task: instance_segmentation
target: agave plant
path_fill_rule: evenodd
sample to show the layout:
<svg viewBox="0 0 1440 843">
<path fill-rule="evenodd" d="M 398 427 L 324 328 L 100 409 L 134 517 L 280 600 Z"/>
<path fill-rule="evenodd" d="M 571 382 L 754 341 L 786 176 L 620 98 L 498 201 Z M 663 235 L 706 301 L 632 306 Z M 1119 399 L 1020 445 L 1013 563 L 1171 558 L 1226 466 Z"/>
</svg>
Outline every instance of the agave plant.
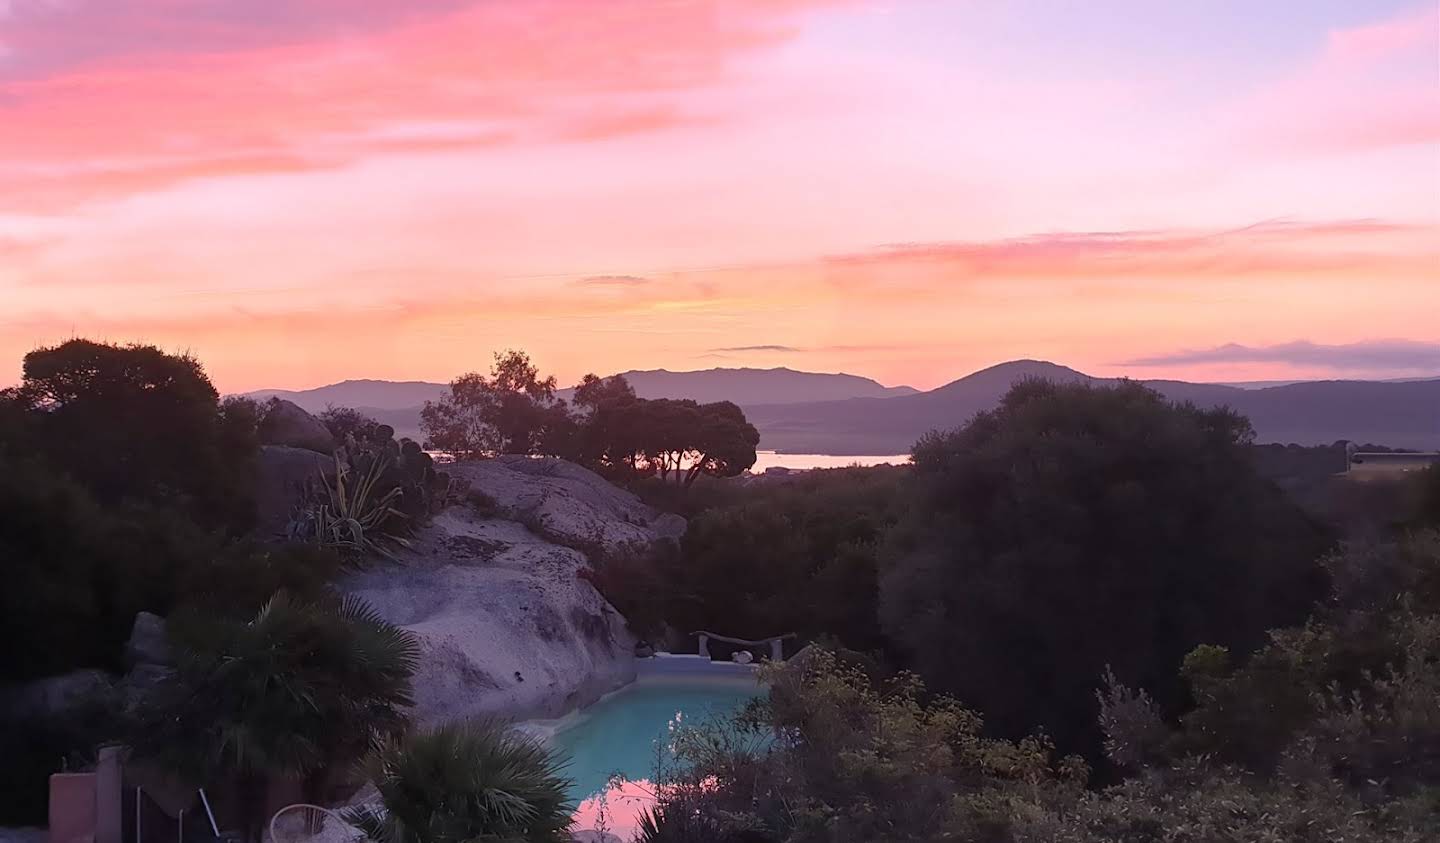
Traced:
<svg viewBox="0 0 1440 843">
<path fill-rule="evenodd" d="M 454 722 L 411 735 L 376 754 L 370 762 L 371 776 L 381 796 L 381 804 L 363 806 L 350 810 L 345 818 L 377 843 L 463 843 L 480 840 L 511 841 L 530 843 L 569 843 L 573 808 L 565 795 L 571 783 L 563 774 L 563 763 L 554 753 L 533 739 L 514 732 L 501 722 L 483 721 Z"/>
<path fill-rule="evenodd" d="M 363 471 L 352 468 L 337 452 L 333 482 L 321 474 L 319 486 L 324 489 L 324 499 L 301 511 L 291 524 L 289 531 L 292 538 L 310 540 L 335 549 L 360 555 L 373 554 L 394 558 L 386 543 L 408 546 L 406 538 L 383 532 L 382 527 L 388 519 L 408 519 L 407 515 L 394 506 L 404 492 L 398 485 L 380 494 L 377 488 L 391 462 L 389 457 L 377 457 L 367 461 L 367 466 Z"/>
</svg>

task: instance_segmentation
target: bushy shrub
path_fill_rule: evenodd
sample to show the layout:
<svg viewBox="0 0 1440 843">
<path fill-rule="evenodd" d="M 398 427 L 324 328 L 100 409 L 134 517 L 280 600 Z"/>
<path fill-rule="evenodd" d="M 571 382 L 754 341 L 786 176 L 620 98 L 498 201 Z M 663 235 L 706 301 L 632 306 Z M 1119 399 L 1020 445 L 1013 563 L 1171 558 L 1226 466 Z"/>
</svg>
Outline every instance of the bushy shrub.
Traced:
<svg viewBox="0 0 1440 843">
<path fill-rule="evenodd" d="M 180 606 L 210 616 L 218 615 L 231 617 L 252 615 L 266 604 L 274 594 L 282 591 L 301 602 L 315 602 L 330 594 L 329 585 L 345 570 L 345 560 L 332 549 L 309 543 L 266 544 L 252 541 L 239 541 L 226 546 L 186 568 L 180 586 Z"/>
<path fill-rule="evenodd" d="M 1015 742 L 985 737 L 978 717 L 946 697 L 928 698 L 912 676 L 881 682 L 826 652 L 810 650 L 787 666 L 767 670 L 772 686 L 769 702 L 754 706 L 729 725 L 686 727 L 673 740 L 683 764 L 659 775 L 659 803 L 640 831 L 642 843 L 859 843 L 863 841 L 982 841 L 986 843 L 1126 843 L 1419 842 L 1432 836 L 1440 798 L 1434 775 L 1436 662 L 1431 650 L 1334 706 L 1320 700 L 1316 715 L 1294 734 L 1281 767 L 1263 774 L 1223 763 L 1212 755 L 1193 755 L 1171 734 L 1148 697 L 1110 683 L 1101 701 L 1111 759 L 1134 775 L 1108 788 L 1085 787 L 1086 764 L 1073 757 L 1056 761 L 1048 740 L 1038 735 Z"/>
<path fill-rule="evenodd" d="M 790 481 L 748 485 L 740 502 L 717 506 L 693 516 L 678 547 L 666 547 L 632 558 L 607 561 L 592 577 L 600 589 L 642 636 L 652 636 L 665 625 L 684 634 L 700 628 L 751 639 L 794 632 L 808 639 L 829 634 L 851 648 L 869 650 L 884 648 L 877 618 L 877 555 L 887 530 L 899 518 L 900 488 L 906 469 L 888 468 L 821 470 Z"/>
<path fill-rule="evenodd" d="M 17 645 L 0 648 L 0 677 L 11 680 L 58 674 L 79 667 L 120 668 L 121 648 L 127 639 L 136 613 L 145 610 L 164 614 L 175 604 L 181 584 L 191 566 L 210 556 L 221 542 L 175 511 L 139 505 L 104 508 L 85 489 L 34 459 L 16 458 L 0 453 L 0 558 L 5 560 L 5 586 L 0 589 L 0 635 Z"/>
<path fill-rule="evenodd" d="M 414 734 L 381 750 L 370 762 L 371 777 L 381 797 L 381 807 L 364 807 L 350 811 L 347 818 L 377 843 L 466 843 L 480 840 L 513 841 L 527 843 L 569 843 L 572 806 L 565 797 L 570 781 L 563 776 L 561 760 L 534 739 L 518 734 L 502 723 L 483 721 L 459 721 Z"/>
<path fill-rule="evenodd" d="M 684 763 L 661 780 L 660 804 L 642 838 L 647 843 L 686 839 L 678 830 L 697 828 L 714 841 L 913 841 L 984 839 L 1006 821 L 995 799 L 1009 788 L 1025 794 L 1040 788 L 1077 794 L 1085 781 L 1085 765 L 1077 759 L 1055 760 L 1049 742 L 1041 735 L 1014 742 L 984 737 L 980 718 L 951 699 L 927 695 L 918 677 L 904 673 L 880 682 L 825 650 L 811 648 L 790 664 L 765 669 L 772 686 L 769 701 L 754 706 L 732 724 L 685 728 L 675 739 L 676 754 Z"/>
<path fill-rule="evenodd" d="M 1350 546 L 1326 559 L 1335 586 L 1333 595 L 1304 626 L 1273 631 L 1268 644 L 1238 665 L 1211 647 L 1188 656 L 1184 672 L 1197 706 L 1185 716 L 1173 751 L 1216 757 L 1263 776 L 1303 759 L 1356 787 L 1380 781 L 1386 789 L 1405 791 L 1421 786 L 1440 787 L 1440 655 L 1440 533 L 1429 531 L 1382 544 Z"/>
<path fill-rule="evenodd" d="M 354 408 L 342 406 L 330 405 L 316 417 L 323 423 L 337 442 L 344 443 L 348 441 L 376 441 L 393 437 L 395 431 L 387 425 L 382 425 L 372 417 Z M 382 434 L 382 428 L 388 430 L 388 436 Z"/>
</svg>

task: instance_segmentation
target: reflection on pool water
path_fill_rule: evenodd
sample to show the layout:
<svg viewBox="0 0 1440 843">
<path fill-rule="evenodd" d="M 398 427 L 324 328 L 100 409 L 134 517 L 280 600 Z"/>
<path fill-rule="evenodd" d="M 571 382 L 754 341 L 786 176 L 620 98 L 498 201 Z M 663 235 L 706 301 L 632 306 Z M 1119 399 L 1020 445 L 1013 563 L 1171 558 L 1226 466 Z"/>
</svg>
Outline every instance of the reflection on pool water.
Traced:
<svg viewBox="0 0 1440 843">
<path fill-rule="evenodd" d="M 567 773 L 575 782 L 570 795 L 579 806 L 576 816 L 576 829 L 596 828 L 603 821 L 607 830 L 627 840 L 643 812 L 653 803 L 652 779 L 661 753 L 668 752 L 670 730 L 679 724 L 697 724 L 734 714 L 748 700 L 764 693 L 751 667 L 702 660 L 695 656 L 661 656 L 640 662 L 638 681 L 554 725 L 552 745 L 571 760 Z M 609 779 L 617 774 L 628 782 L 606 792 Z"/>
</svg>

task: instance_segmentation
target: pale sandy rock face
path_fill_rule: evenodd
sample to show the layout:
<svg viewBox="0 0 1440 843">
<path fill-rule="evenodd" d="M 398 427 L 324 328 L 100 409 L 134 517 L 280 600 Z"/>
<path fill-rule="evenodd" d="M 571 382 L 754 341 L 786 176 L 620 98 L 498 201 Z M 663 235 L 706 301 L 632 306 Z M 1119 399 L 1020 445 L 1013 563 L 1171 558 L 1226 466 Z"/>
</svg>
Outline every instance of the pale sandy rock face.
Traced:
<svg viewBox="0 0 1440 843">
<path fill-rule="evenodd" d="M 411 549 L 400 553 L 401 564 L 381 563 L 346 577 L 340 588 L 373 604 L 385 618 L 417 634 L 423 642 L 422 664 L 415 679 L 417 720 L 427 723 L 482 714 L 524 719 L 557 717 L 633 680 L 635 642 L 621 617 L 581 573 L 608 554 L 638 550 L 665 539 L 656 524 L 674 531 L 677 525 L 591 472 L 558 460 L 504 459 L 447 467 L 489 500 L 481 505 L 466 503 L 449 507 L 418 533 Z"/>
<path fill-rule="evenodd" d="M 452 476 L 468 481 L 472 492 L 490 499 L 507 517 L 517 520 L 553 542 L 604 557 L 630 552 L 642 552 L 659 539 L 677 539 L 685 532 L 685 519 L 650 507 L 633 494 L 615 486 L 588 469 L 561 459 L 503 456 L 496 459 L 455 464 L 447 467 Z"/>
</svg>

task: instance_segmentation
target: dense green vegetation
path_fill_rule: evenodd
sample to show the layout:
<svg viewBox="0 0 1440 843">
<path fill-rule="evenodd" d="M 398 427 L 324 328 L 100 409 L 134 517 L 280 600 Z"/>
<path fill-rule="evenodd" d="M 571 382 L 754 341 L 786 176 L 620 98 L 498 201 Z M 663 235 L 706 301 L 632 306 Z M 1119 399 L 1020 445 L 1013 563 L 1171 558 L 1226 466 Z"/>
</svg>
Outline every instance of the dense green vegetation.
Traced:
<svg viewBox="0 0 1440 843">
<path fill-rule="evenodd" d="M 1332 536 L 1254 469 L 1247 423 L 1229 413 L 1172 406 L 1141 386 L 1100 389 L 1035 382 L 1019 385 L 997 410 L 916 444 L 913 467 L 840 470 L 753 481 L 738 489 L 696 488 L 708 505 L 693 513 L 687 533 L 674 552 L 612 563 L 596 574 L 598 583 L 642 634 L 684 644 L 683 634 L 702 627 L 748 638 L 791 632 L 868 652 L 882 662 L 917 670 L 934 687 L 983 712 L 994 733 L 1015 739 L 1040 726 L 1064 749 L 1103 762 L 1092 691 L 1107 666 L 1124 682 L 1142 685 L 1172 717 L 1188 698 L 1176 671 L 1188 650 L 1207 642 L 1245 653 L 1262 643 L 1267 629 L 1301 621 L 1327 586 L 1319 561 Z"/>
<path fill-rule="evenodd" d="M 688 728 L 674 741 L 683 763 L 662 772 L 661 800 L 642 835 L 644 843 L 747 843 L 817 841 L 1106 841 L 1205 843 L 1212 841 L 1418 841 L 1432 839 L 1440 807 L 1440 603 L 1440 534 L 1428 532 L 1388 545 L 1348 549 L 1330 560 L 1337 588 L 1305 625 L 1274 631 L 1269 643 L 1237 669 L 1222 648 L 1202 645 L 1186 658 L 1182 674 L 1195 702 L 1178 722 L 1168 719 L 1148 694 L 1105 677 L 1097 711 L 1109 764 L 1128 773 L 1124 781 L 1100 788 L 1082 759 L 1058 756 L 1043 733 L 1014 740 L 987 737 L 982 717 L 948 696 L 930 696 L 914 674 L 886 676 L 820 649 L 769 671 L 772 693 L 733 723 Z"/>
<path fill-rule="evenodd" d="M 503 723 L 478 721 L 453 723 L 409 735 L 403 741 L 391 744 L 370 759 L 370 777 L 380 793 L 380 804 L 347 811 L 347 818 L 376 843 L 465 843 L 478 840 L 514 841 L 518 843 L 569 843 L 572 806 L 565 797 L 570 781 L 563 776 L 563 761 L 532 738 L 520 736 Z"/>
<path fill-rule="evenodd" d="M 1325 539 L 1292 502 L 1254 471 L 1249 453 L 1249 422 L 1226 411 L 1173 406 L 1139 384 L 1105 389 L 1027 381 L 1013 388 L 996 410 L 979 414 L 961 429 L 927 436 L 916 445 L 912 504 L 890 543 L 890 562 L 883 577 L 881 614 L 886 631 L 910 664 L 936 687 L 983 711 L 992 726 L 1011 738 L 1041 726 L 1065 749 L 1096 754 L 1099 742 L 1090 692 L 1107 665 L 1122 682 L 1144 686 L 1167 713 L 1174 714 L 1185 695 L 1174 677 L 1183 655 L 1197 645 L 1210 642 L 1244 653 L 1259 645 L 1268 628 L 1298 623 L 1324 591 L 1324 575 L 1316 560 L 1326 547 Z"/>
<path fill-rule="evenodd" d="M 782 482 L 754 484 L 737 491 L 702 485 L 695 490 L 709 506 L 693 516 L 679 546 L 637 558 L 613 560 L 594 575 L 599 585 L 642 636 L 653 638 L 703 629 L 754 639 L 793 632 L 808 638 L 835 637 L 856 648 L 870 650 L 884 647 L 877 611 L 879 558 L 887 532 L 899 521 L 904 501 L 901 495 L 906 469 L 884 467 L 811 472 Z"/>
<path fill-rule="evenodd" d="M 232 789 L 251 840 L 260 840 L 267 784 L 277 777 L 311 777 L 312 791 L 320 786 L 316 778 L 352 765 L 406 730 L 406 709 L 413 704 L 410 682 L 418 660 L 418 642 L 413 636 L 380 619 L 366 604 L 350 599 L 303 603 L 281 593 L 272 598 L 252 619 L 216 622 L 204 617 L 178 619 L 180 654 L 175 671 L 149 693 L 128 736 L 135 760 L 157 767 L 167 776 L 223 794 Z"/>
</svg>

